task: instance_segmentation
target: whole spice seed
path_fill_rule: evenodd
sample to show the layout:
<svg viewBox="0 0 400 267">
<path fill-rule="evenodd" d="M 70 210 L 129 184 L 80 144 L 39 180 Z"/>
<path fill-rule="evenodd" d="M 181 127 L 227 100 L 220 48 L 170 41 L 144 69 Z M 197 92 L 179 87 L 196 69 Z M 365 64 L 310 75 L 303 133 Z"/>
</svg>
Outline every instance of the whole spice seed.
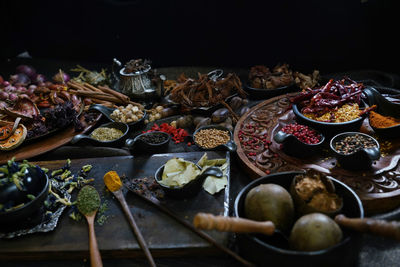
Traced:
<svg viewBox="0 0 400 267">
<path fill-rule="evenodd" d="M 293 124 L 289 124 L 285 126 L 281 129 L 284 133 L 291 134 L 294 136 L 300 141 L 307 144 L 315 144 L 319 143 L 321 139 L 321 135 L 316 131 L 312 129 L 307 126 L 295 123 Z"/>
<path fill-rule="evenodd" d="M 123 135 L 123 132 L 120 130 L 113 128 L 104 127 L 101 127 L 97 128 L 92 132 L 90 136 L 95 139 L 99 141 L 110 141 L 115 140 L 119 138 Z"/>
<path fill-rule="evenodd" d="M 205 129 L 198 131 L 194 136 L 195 142 L 200 146 L 207 149 L 214 148 L 220 145 L 226 144 L 230 139 L 230 135 L 228 131 L 221 130 L 215 129 Z"/>
<path fill-rule="evenodd" d="M 373 139 L 369 137 L 367 137 L 363 135 L 355 134 L 357 135 L 353 135 L 347 136 L 343 139 L 336 142 L 334 146 L 335 150 L 340 153 L 347 155 L 354 153 L 362 149 L 375 147 L 377 146 Z"/>
<path fill-rule="evenodd" d="M 140 141 L 141 140 L 147 143 L 154 144 L 158 144 L 162 143 L 167 140 L 167 137 L 164 135 L 160 133 L 150 133 L 152 134 L 147 134 L 140 137 Z"/>
<path fill-rule="evenodd" d="M 79 191 L 77 198 L 77 205 L 78 209 L 81 213 L 85 215 L 89 215 L 98 210 L 100 206 L 100 197 L 96 189 L 92 186 L 86 185 Z"/>
</svg>

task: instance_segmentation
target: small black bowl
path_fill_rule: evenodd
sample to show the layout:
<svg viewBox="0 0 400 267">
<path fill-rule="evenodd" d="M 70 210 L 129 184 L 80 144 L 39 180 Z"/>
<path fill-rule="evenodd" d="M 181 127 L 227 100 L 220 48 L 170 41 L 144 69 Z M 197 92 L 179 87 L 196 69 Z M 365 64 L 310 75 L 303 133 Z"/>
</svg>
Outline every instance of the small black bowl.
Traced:
<svg viewBox="0 0 400 267">
<path fill-rule="evenodd" d="M 35 198 L 24 205 L 18 208 L 8 211 L 0 212 L 0 226 L 4 226 L 7 228 L 24 224 L 26 219 L 35 213 L 42 207 L 44 202 L 48 195 L 49 187 L 49 181 L 48 176 L 44 173 L 32 178 L 33 183 L 30 184 L 27 189 L 27 194 L 31 194 L 35 196 Z"/>
<path fill-rule="evenodd" d="M 110 123 L 103 124 L 98 127 L 113 128 L 114 128 L 119 130 L 123 132 L 122 136 L 114 140 L 108 141 L 100 141 L 93 138 L 89 135 L 84 134 L 80 134 L 73 137 L 71 141 L 71 144 L 77 144 L 78 142 L 88 144 L 99 146 L 122 147 L 127 137 L 130 128 L 127 124 L 120 122 L 108 122 Z"/>
<path fill-rule="evenodd" d="M 373 161 L 379 160 L 380 156 L 380 147 L 378 141 L 373 137 L 363 133 L 357 132 L 345 132 L 337 135 L 332 138 L 330 142 L 330 146 L 331 150 L 335 153 L 336 158 L 342 168 L 352 170 L 360 170 L 367 169 L 371 168 Z M 372 140 L 376 145 L 376 147 L 370 148 L 365 148 L 348 155 L 339 152 L 335 150 L 334 144 L 348 136 L 356 135 L 356 134 L 364 136 Z"/>
<path fill-rule="evenodd" d="M 282 145 L 282 150 L 288 155 L 296 157 L 308 157 L 313 155 L 320 150 L 323 144 L 325 139 L 324 135 L 317 131 L 321 137 L 321 139 L 318 143 L 314 144 L 308 144 L 301 141 L 298 138 L 291 134 L 286 133 L 280 130 L 274 135 L 274 141 Z"/>
<path fill-rule="evenodd" d="M 328 267 L 347 266 L 354 266 L 358 259 L 358 254 L 361 244 L 361 236 L 358 232 L 342 229 L 343 233 L 343 237 L 340 243 L 327 249 L 309 252 L 290 250 L 291 249 L 281 247 L 274 242 L 273 236 L 269 237 L 259 234 L 238 234 L 238 245 L 240 254 L 249 260 L 261 266 L 269 265 L 274 266 L 296 266 L 300 267 L 305 266 L 324 266 Z M 245 199 L 248 192 L 255 187 L 261 184 L 266 184 L 270 183 L 277 184 L 285 188 L 289 193 L 291 184 L 295 176 L 304 172 L 283 172 L 262 177 L 250 183 L 241 190 L 237 196 L 234 205 L 234 216 L 245 218 L 244 207 Z M 364 212 L 362 204 L 359 198 L 353 190 L 343 183 L 335 179 L 331 179 L 334 184 L 337 194 L 343 198 L 343 206 L 342 213 L 351 218 L 364 218 Z"/>
<path fill-rule="evenodd" d="M 370 106 L 377 105 L 376 112 L 381 115 L 388 116 L 396 118 L 400 118 L 400 104 L 391 102 L 381 95 L 379 91 L 371 87 L 364 89 L 363 93 L 367 96 L 367 98 Z M 385 128 L 377 128 L 371 125 L 369 120 L 369 124 L 376 134 L 383 137 L 390 138 L 395 138 L 400 136 L 400 124 L 393 126 Z"/>
<path fill-rule="evenodd" d="M 195 196 L 200 190 L 206 177 L 210 175 L 220 178 L 224 175 L 220 168 L 216 167 L 209 167 L 195 178 L 186 184 L 179 186 L 167 186 L 161 183 L 163 170 L 164 170 L 165 164 L 158 168 L 155 174 L 155 181 L 159 184 L 166 194 L 174 198 L 186 198 Z M 197 167 L 201 170 L 203 169 L 196 164 Z"/>
<path fill-rule="evenodd" d="M 366 114 L 364 114 L 358 118 L 350 121 L 338 123 L 323 122 L 315 120 L 308 118 L 301 113 L 297 104 L 293 104 L 292 107 L 293 112 L 296 116 L 296 120 L 300 123 L 311 127 L 323 133 L 327 136 L 332 136 L 337 133 L 351 131 L 358 131 L 360 128 L 363 122 L 366 117 Z M 364 104 L 360 104 L 361 108 L 365 105 Z"/>
<path fill-rule="evenodd" d="M 248 93 L 249 97 L 255 99 L 266 99 L 281 95 L 292 92 L 298 91 L 299 89 L 297 85 L 293 82 L 292 84 L 285 86 L 280 87 L 273 89 L 263 89 L 251 87 L 248 83 L 244 83 L 243 87 L 244 91 Z"/>
<path fill-rule="evenodd" d="M 126 139 L 125 144 L 132 152 L 136 152 L 145 153 L 145 154 L 157 152 L 157 153 L 165 151 L 168 149 L 169 142 L 171 138 L 171 136 L 167 133 L 159 131 L 155 131 L 151 132 L 143 133 L 139 135 L 132 139 Z M 143 137 L 147 136 L 151 136 L 153 135 L 159 135 L 164 136 L 165 140 L 159 143 L 150 143 L 143 140 Z"/>
<path fill-rule="evenodd" d="M 233 134 L 232 133 L 229 129 L 220 125 L 208 125 L 200 127 L 193 133 L 193 140 L 194 142 L 200 149 L 205 150 L 227 150 L 231 152 L 235 152 L 237 148 L 237 146 L 233 140 L 232 139 Z M 205 148 L 199 145 L 196 141 L 195 135 L 200 131 L 206 129 L 215 129 L 219 130 L 226 131 L 228 132 L 230 136 L 230 140 L 225 144 L 219 145 L 213 148 Z"/>
<path fill-rule="evenodd" d="M 94 104 L 89 107 L 89 110 L 95 110 L 101 112 L 106 118 L 112 122 L 117 122 L 111 118 L 111 115 L 115 108 L 109 108 L 99 104 Z M 144 109 L 143 112 L 144 113 L 142 118 L 134 122 L 127 123 L 128 126 L 129 124 L 130 130 L 137 129 L 144 125 L 144 121 L 147 113 L 146 112 Z"/>
</svg>

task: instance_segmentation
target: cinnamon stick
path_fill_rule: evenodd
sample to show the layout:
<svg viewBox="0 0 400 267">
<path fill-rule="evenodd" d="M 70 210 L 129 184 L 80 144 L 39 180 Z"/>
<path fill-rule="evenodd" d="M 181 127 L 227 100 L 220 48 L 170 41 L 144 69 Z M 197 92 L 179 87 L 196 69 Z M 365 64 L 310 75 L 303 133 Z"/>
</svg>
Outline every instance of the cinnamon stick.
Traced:
<svg viewBox="0 0 400 267">
<path fill-rule="evenodd" d="M 112 89 L 107 86 L 99 86 L 98 88 L 105 93 L 107 93 L 111 94 L 120 99 L 126 102 L 127 103 L 129 103 L 130 99 L 129 97 Z"/>
</svg>

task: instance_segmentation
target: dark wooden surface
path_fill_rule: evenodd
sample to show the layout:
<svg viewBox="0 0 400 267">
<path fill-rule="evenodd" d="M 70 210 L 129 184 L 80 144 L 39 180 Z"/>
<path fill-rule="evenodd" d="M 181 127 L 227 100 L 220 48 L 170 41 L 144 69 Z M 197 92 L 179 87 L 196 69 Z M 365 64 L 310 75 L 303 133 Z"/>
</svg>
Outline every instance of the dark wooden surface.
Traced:
<svg viewBox="0 0 400 267">
<path fill-rule="evenodd" d="M 104 174 L 110 170 L 115 170 L 122 176 L 132 179 L 154 175 L 156 169 L 172 157 L 182 157 L 188 160 L 197 161 L 205 153 L 199 152 L 158 154 L 149 157 L 135 157 L 130 156 L 120 157 L 98 158 L 72 160 L 72 171 L 77 172 L 84 164 L 92 164 L 93 168 L 88 176 L 95 179 L 94 185 L 98 191 L 103 201 L 107 201 L 109 209 L 105 214 L 108 218 L 102 226 L 94 224 L 100 251 L 103 258 L 125 258 L 142 257 L 143 254 L 117 200 L 105 188 L 103 181 Z M 81 259 L 88 256 L 88 234 L 86 222 L 82 220 L 77 222 L 68 217 L 68 209 L 63 213 L 55 230 L 51 232 L 28 235 L 13 239 L 0 239 L 0 259 Z M 136 221 L 154 257 L 192 255 L 202 255 L 219 254 L 214 247 L 157 209 L 131 193 L 125 192 L 127 202 Z M 165 205 L 180 217 L 191 222 L 196 212 L 208 212 L 221 215 L 228 214 L 228 209 L 224 205 L 224 199 L 228 196 L 229 186 L 226 193 L 222 191 L 214 196 L 202 191 L 193 198 L 182 200 L 176 200 L 165 198 Z M 41 166 L 51 169 L 56 169 L 65 165 L 65 160 L 37 162 Z M 219 243 L 227 245 L 229 236 L 225 233 L 213 232 L 209 234 Z M 209 158 L 222 158 L 226 157 L 226 152 L 207 152 Z"/>
</svg>

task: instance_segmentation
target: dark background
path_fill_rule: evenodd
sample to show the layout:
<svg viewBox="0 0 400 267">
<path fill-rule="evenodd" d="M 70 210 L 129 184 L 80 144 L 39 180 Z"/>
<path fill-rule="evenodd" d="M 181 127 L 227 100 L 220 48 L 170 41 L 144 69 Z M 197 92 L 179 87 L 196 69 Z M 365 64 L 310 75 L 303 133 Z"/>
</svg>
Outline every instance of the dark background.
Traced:
<svg viewBox="0 0 400 267">
<path fill-rule="evenodd" d="M 397 39 L 399 34 L 397 12 L 394 0 L 357 0 L 265 1 L 223 0 L 219 1 L 145 0 L 26 1 L 0 1 L 0 25 L 3 32 L 0 38 L 0 56 L 2 60 L 14 57 L 24 51 L 28 51 L 33 58 L 37 58 L 83 62 L 96 62 L 110 64 L 114 56 L 123 62 L 135 58 L 146 58 L 152 60 L 154 67 L 183 66 L 249 67 L 256 64 L 263 64 L 273 66 L 278 63 L 289 63 L 293 69 L 307 72 L 317 68 L 323 73 L 368 69 L 399 73 L 400 68 L 396 60 L 399 56 Z"/>
</svg>

